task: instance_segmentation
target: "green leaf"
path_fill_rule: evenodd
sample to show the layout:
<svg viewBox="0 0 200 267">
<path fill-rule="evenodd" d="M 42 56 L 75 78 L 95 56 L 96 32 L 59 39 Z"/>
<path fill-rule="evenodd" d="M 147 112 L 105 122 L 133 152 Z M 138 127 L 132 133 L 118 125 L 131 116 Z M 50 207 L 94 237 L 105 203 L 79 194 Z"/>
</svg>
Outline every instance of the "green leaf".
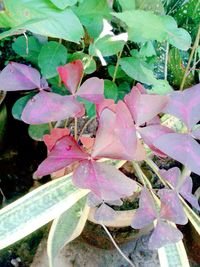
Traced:
<svg viewBox="0 0 200 267">
<path fill-rule="evenodd" d="M 82 52 L 75 52 L 74 54 L 70 55 L 69 54 L 68 61 L 70 62 L 78 59 L 82 60 L 82 61 L 84 68 L 84 73 L 86 74 L 90 74 L 94 72 L 95 70 L 96 72 L 96 63 L 92 56 L 89 55 Z"/>
<path fill-rule="evenodd" d="M 139 9 L 149 11 L 153 11 L 155 13 L 160 14 L 164 14 L 164 9 L 163 4 L 161 0 L 135 0 L 136 9 Z"/>
<path fill-rule="evenodd" d="M 83 103 L 85 106 L 86 113 L 89 118 L 91 118 L 95 116 L 96 114 L 96 109 L 95 104 L 91 103 L 93 102 L 87 101 L 87 100 L 80 97 L 77 98 L 79 102 Z"/>
<path fill-rule="evenodd" d="M 187 255 L 182 241 L 177 242 L 179 243 L 174 244 L 170 244 L 158 249 L 158 254 L 160 263 L 160 267 L 175 267 L 173 266 L 182 267 L 190 267 Z"/>
<path fill-rule="evenodd" d="M 29 100 L 36 94 L 32 92 L 26 95 L 27 96 L 22 97 L 16 101 L 14 105 L 13 104 L 12 113 L 13 117 L 18 120 L 21 120 L 21 116 L 24 108 Z"/>
<path fill-rule="evenodd" d="M 27 44 L 24 36 L 21 36 L 17 38 L 16 39 L 12 45 L 12 49 L 16 52 L 15 53 L 34 64 L 38 64 L 38 56 L 40 52 L 42 45 L 35 37 L 31 36 L 26 37 L 28 38 Z"/>
<path fill-rule="evenodd" d="M 24 25 L 23 29 L 25 29 L 37 34 L 59 38 L 74 42 L 79 42 L 83 36 L 84 32 L 81 24 L 79 20 L 76 16 L 71 9 L 66 9 L 62 11 L 57 9 L 53 4 L 45 0 L 32 0 L 28 1 L 24 0 L 5 0 L 5 6 L 6 10 L 0 13 L 0 23 L 5 18 L 12 23 L 8 27 L 18 27 L 22 24 Z"/>
<path fill-rule="evenodd" d="M 118 1 L 122 8 L 122 11 L 128 10 L 135 9 L 135 0 L 118 0 Z"/>
<path fill-rule="evenodd" d="M 104 83 L 104 94 L 105 98 L 110 99 L 112 99 L 116 101 L 118 98 L 118 90 L 117 85 L 113 82 L 109 80 L 106 80 L 105 78 Z"/>
<path fill-rule="evenodd" d="M 42 76 L 48 79 L 53 77 L 57 75 L 58 74 L 57 69 L 58 66 L 63 65 L 66 63 L 67 57 L 67 49 L 61 44 L 57 42 L 53 41 L 51 41 L 44 45 L 43 46 L 40 52 L 38 59 L 38 64 L 41 70 Z"/>
<path fill-rule="evenodd" d="M 140 56 L 145 57 L 149 57 L 156 56 L 156 52 L 154 47 L 151 41 L 146 42 L 144 45 L 143 44 L 139 52 Z"/>
<path fill-rule="evenodd" d="M 156 83 L 156 78 L 155 78 L 152 70 L 147 67 L 147 64 L 139 59 L 134 57 L 124 57 L 126 58 L 121 58 L 119 62 L 122 69 L 125 73 L 133 79 L 146 84 L 149 85 Z"/>
<path fill-rule="evenodd" d="M 28 235 L 60 215 L 67 210 L 83 197 L 88 194 L 88 190 L 79 189 L 74 186 L 71 181 L 71 174 L 47 183 L 27 194 L 11 204 L 0 210 L 0 249 L 4 248 Z"/>
<path fill-rule="evenodd" d="M 50 0 L 57 8 L 61 9 L 65 9 L 66 7 L 75 5 L 77 2 L 77 0 Z"/>
<path fill-rule="evenodd" d="M 48 238 L 47 249 L 49 261 L 49 266 L 52 267 L 56 267 L 55 262 L 56 257 L 59 251 L 66 245 L 80 235 L 84 227 L 88 217 L 89 212 L 89 208 L 86 204 L 86 197 L 84 197 L 77 202 L 69 209 L 62 214 L 56 219 L 54 221 L 50 230 L 50 232 Z"/>
<path fill-rule="evenodd" d="M 116 79 L 123 78 L 123 80 L 126 76 L 127 77 L 126 73 L 122 70 L 120 66 L 119 66 L 117 70 L 116 77 Z M 115 71 L 115 69 L 116 67 L 112 65 L 109 65 L 108 67 L 108 71 L 109 75 L 113 78 Z"/>
<path fill-rule="evenodd" d="M 126 94 L 130 92 L 131 91 L 131 87 L 129 83 L 125 81 L 125 82 L 120 83 L 120 85 L 118 87 L 118 99 L 123 100 Z"/>
<path fill-rule="evenodd" d="M 97 39 L 94 43 L 90 45 L 89 50 L 89 54 L 93 56 L 98 56 L 96 50 L 98 50 L 101 52 L 102 56 L 110 56 L 116 54 L 122 50 L 124 45 L 127 40 L 127 36 L 126 32 L 115 36 L 107 35 L 101 38 Z"/>
<path fill-rule="evenodd" d="M 73 11 L 76 13 L 79 18 L 81 22 L 86 28 L 87 31 L 92 38 L 97 38 L 101 32 L 103 28 L 103 18 L 111 18 L 110 11 L 110 9 L 108 5 L 107 0 L 103 0 L 99 1 L 95 0 L 85 0 L 80 3 L 78 7 L 73 6 Z"/>
<path fill-rule="evenodd" d="M 161 16 L 153 14 L 152 12 L 140 10 L 132 10 L 130 11 L 126 11 L 122 13 L 113 13 L 113 15 L 120 19 L 127 24 L 128 30 L 129 40 L 136 42 L 145 42 L 151 40 L 156 40 L 160 42 L 167 40 L 166 41 L 180 49 L 185 50 L 189 49 L 191 42 L 191 38 L 188 32 L 185 30 L 177 27 L 177 23 L 172 17 L 168 16 Z"/>
<path fill-rule="evenodd" d="M 183 5 L 178 10 L 174 17 L 177 21 L 179 25 L 182 25 L 186 23 L 189 23 L 189 19 L 191 24 L 191 22 L 192 22 L 198 25 L 200 24 L 200 1 L 194 0 L 189 0 Z"/>
<path fill-rule="evenodd" d="M 45 134 L 49 134 L 50 133 L 49 124 L 41 124 L 37 125 L 29 125 L 28 132 L 30 137 L 35 140 L 38 141 L 43 141 L 43 137 Z"/>
<path fill-rule="evenodd" d="M 168 66 L 169 74 L 169 79 L 172 85 L 178 88 L 180 87 L 183 77 L 185 73 L 186 66 L 188 59 L 189 58 L 185 58 L 185 60 L 183 60 L 181 55 L 178 49 L 174 48 L 172 48 L 169 53 Z M 194 84 L 194 77 L 191 71 L 189 75 L 187 75 L 185 82 L 185 88 L 189 88 L 190 86 Z"/>
<path fill-rule="evenodd" d="M 169 84 L 167 80 L 156 80 L 151 90 L 149 90 L 147 91 L 151 94 L 154 94 L 165 95 L 173 92 L 173 89 Z"/>
</svg>

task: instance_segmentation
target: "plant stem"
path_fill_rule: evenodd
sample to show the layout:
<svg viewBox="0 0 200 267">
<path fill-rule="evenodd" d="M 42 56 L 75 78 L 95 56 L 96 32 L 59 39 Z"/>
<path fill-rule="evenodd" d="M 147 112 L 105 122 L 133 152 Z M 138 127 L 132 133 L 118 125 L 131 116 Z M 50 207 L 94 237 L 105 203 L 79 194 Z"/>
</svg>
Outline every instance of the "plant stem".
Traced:
<svg viewBox="0 0 200 267">
<path fill-rule="evenodd" d="M 167 80 L 168 66 L 168 58 L 169 48 L 169 44 L 167 41 L 166 45 L 166 49 L 165 62 L 164 75 L 164 79 Z"/>
<path fill-rule="evenodd" d="M 185 82 L 188 75 L 189 69 L 194 55 L 195 51 L 198 47 L 200 36 L 200 26 L 199 26 L 196 38 L 193 46 L 191 52 L 188 62 L 187 66 L 185 70 L 185 71 L 180 87 L 180 91 L 182 91 L 184 87 Z"/>
<path fill-rule="evenodd" d="M 117 62 L 115 68 L 113 76 L 113 81 L 112 79 L 113 83 L 114 83 L 116 79 L 118 69 L 119 65 L 119 61 L 122 55 L 123 49 L 118 53 L 117 60 Z"/>
<path fill-rule="evenodd" d="M 121 250 L 117 244 L 108 230 L 105 225 L 101 224 L 101 225 L 111 240 L 113 244 L 117 250 L 122 256 L 130 265 L 130 266 L 135 267 L 135 266 L 132 262 Z"/>
<path fill-rule="evenodd" d="M 144 186 L 149 186 L 147 187 L 152 188 L 152 186 L 145 174 L 143 172 L 141 168 L 138 163 L 134 162 L 133 160 L 132 162 L 133 166 L 138 176 L 138 177 L 141 181 Z"/>
<path fill-rule="evenodd" d="M 79 136 L 83 136 L 82 135 L 89 124 L 95 119 L 96 119 L 96 116 L 94 116 L 88 120 L 84 125 L 81 131 Z"/>
<path fill-rule="evenodd" d="M 53 128 L 53 126 L 51 122 L 47 123 L 49 124 L 49 130 L 51 131 Z"/>
<path fill-rule="evenodd" d="M 76 141 L 78 138 L 78 121 L 76 117 L 74 119 L 74 137 Z"/>
</svg>

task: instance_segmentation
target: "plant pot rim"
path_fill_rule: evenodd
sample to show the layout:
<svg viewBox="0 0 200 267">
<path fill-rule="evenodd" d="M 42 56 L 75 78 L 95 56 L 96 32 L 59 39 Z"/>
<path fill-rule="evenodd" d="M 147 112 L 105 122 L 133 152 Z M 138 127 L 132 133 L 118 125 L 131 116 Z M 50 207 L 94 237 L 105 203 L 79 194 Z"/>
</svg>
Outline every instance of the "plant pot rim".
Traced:
<svg viewBox="0 0 200 267">
<path fill-rule="evenodd" d="M 6 94 L 6 91 L 4 91 L 0 90 L 0 106 L 1 104 L 5 98 Z"/>
<path fill-rule="evenodd" d="M 93 223 L 98 224 L 102 224 L 108 227 L 120 228 L 125 227 L 131 226 L 131 222 L 136 211 L 136 209 L 130 210 L 120 211 L 116 211 L 116 216 L 114 220 L 107 221 L 101 221 L 101 223 L 95 220 L 94 216 L 96 209 L 97 208 L 91 208 L 89 213 L 88 220 Z"/>
</svg>

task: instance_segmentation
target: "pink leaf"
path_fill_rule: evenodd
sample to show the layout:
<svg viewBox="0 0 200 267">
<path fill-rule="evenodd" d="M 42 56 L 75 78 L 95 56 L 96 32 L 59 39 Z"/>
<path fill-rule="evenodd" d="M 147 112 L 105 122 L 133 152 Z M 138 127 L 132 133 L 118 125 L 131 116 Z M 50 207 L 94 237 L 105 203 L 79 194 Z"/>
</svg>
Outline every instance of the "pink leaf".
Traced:
<svg viewBox="0 0 200 267">
<path fill-rule="evenodd" d="M 107 108 L 114 112 L 116 111 L 116 107 L 115 103 L 113 99 L 104 99 L 103 101 L 97 104 L 96 105 L 97 117 L 99 118 L 103 110 Z"/>
<path fill-rule="evenodd" d="M 147 226 L 152 223 L 157 218 L 157 214 L 155 204 L 153 199 L 150 193 L 147 188 L 143 188 L 141 192 L 139 203 L 139 208 L 137 209 L 132 221 L 131 226 L 136 229 L 140 229 Z"/>
<path fill-rule="evenodd" d="M 34 174 L 34 177 L 42 177 L 42 176 L 50 174 L 63 168 L 66 167 L 72 163 L 76 161 L 78 161 L 83 160 L 88 158 L 88 154 L 86 153 L 81 149 L 73 138 L 74 137 L 66 136 L 56 142 L 56 143 L 50 152 L 47 157 L 39 166 L 37 170 Z"/>
<path fill-rule="evenodd" d="M 168 97 L 166 96 L 155 95 L 141 94 L 137 87 L 133 87 L 131 92 L 127 95 L 125 96 L 124 100 L 130 111 L 132 115 L 133 119 L 138 126 L 142 125 L 147 122 L 148 122 L 152 119 L 163 110 L 166 105 L 168 101 Z"/>
<path fill-rule="evenodd" d="M 84 113 L 84 105 L 75 100 L 76 99 L 72 96 L 62 96 L 58 94 L 42 90 L 31 99 L 29 100 L 24 109 L 22 113 L 22 117 L 21 117 L 23 121 L 29 124 L 38 124 L 47 123 L 53 121 L 57 121 L 65 119 L 69 117 L 80 117 L 85 114 Z"/>
<path fill-rule="evenodd" d="M 87 201 L 88 206 L 92 207 L 96 207 L 100 205 L 101 203 L 102 205 L 103 200 L 94 194 L 94 193 L 91 192 L 88 194 Z"/>
<path fill-rule="evenodd" d="M 115 209 L 114 211 L 111 207 L 110 207 L 104 203 L 95 211 L 94 215 L 94 219 L 99 222 L 109 221 L 113 221 L 115 219 L 116 215 Z"/>
<path fill-rule="evenodd" d="M 45 143 L 48 149 L 48 151 L 51 151 L 56 142 L 60 139 L 65 136 L 69 136 L 70 132 L 69 129 L 65 128 L 55 128 L 53 129 L 52 129 L 50 134 L 47 134 L 43 136 L 43 140 Z"/>
<path fill-rule="evenodd" d="M 135 154 L 133 156 L 133 160 L 137 161 L 141 161 L 145 160 L 146 156 L 146 151 L 141 141 L 142 140 L 137 139 L 137 144 Z"/>
<path fill-rule="evenodd" d="M 76 95 L 81 97 L 96 104 L 101 103 L 104 99 L 104 80 L 102 79 L 97 78 L 96 76 L 85 81 L 81 86 L 76 94 Z"/>
<path fill-rule="evenodd" d="M 0 80 L 1 90 L 9 91 L 26 90 L 31 90 L 36 88 L 40 88 L 40 73 L 35 69 L 26 65 L 18 63 L 12 62 L 11 62 L 1 71 L 0 76 Z"/>
<path fill-rule="evenodd" d="M 176 228 L 166 222 L 158 221 L 156 226 L 149 240 L 149 244 L 148 245 L 150 249 L 158 249 L 168 244 L 175 243 L 181 240 L 183 237 L 182 233 Z"/>
<path fill-rule="evenodd" d="M 167 156 L 154 146 L 155 139 L 156 141 L 157 139 L 157 138 L 167 133 L 169 133 L 173 132 L 170 128 L 160 125 L 149 125 L 145 127 L 139 127 L 138 130 L 142 138 L 147 145 L 151 148 L 154 153 L 162 157 L 163 157 Z"/>
<path fill-rule="evenodd" d="M 76 186 L 82 188 L 89 189 L 96 195 L 100 198 L 106 201 L 114 200 L 132 195 L 137 188 L 136 183 L 126 176 L 121 172 L 114 167 L 105 163 L 103 163 L 92 161 L 85 161 L 87 160 L 81 162 L 79 166 L 76 169 L 73 174 L 73 181 Z"/>
<path fill-rule="evenodd" d="M 177 117 L 183 121 L 187 126 L 190 130 L 191 130 L 194 125 L 200 120 L 200 84 L 198 84 L 194 86 L 181 92 L 175 92 L 171 95 L 170 100 L 168 104 L 164 110 L 165 113 L 168 113 Z"/>
<path fill-rule="evenodd" d="M 83 65 L 81 60 L 76 60 L 63 66 L 58 67 L 57 69 L 62 81 L 70 92 L 73 94 L 75 94 L 75 93 L 83 75 Z"/>
<path fill-rule="evenodd" d="M 93 148 L 92 157 L 106 157 L 116 159 L 125 159 L 130 160 L 134 159 L 136 151 L 137 146 L 136 131 L 130 114 L 125 104 L 120 100 L 116 106 L 116 113 L 115 113 L 108 109 L 104 109 L 99 119 L 99 127 L 97 132 L 96 137 L 95 143 Z"/>
<path fill-rule="evenodd" d="M 169 156 L 185 165 L 188 169 L 200 175 L 200 146 L 190 135 L 184 134 L 172 133 L 168 133 L 170 134 L 163 135 L 157 139 L 154 143 L 155 147 L 157 148 Z"/>
<path fill-rule="evenodd" d="M 190 204 L 198 210 L 200 210 L 200 207 L 197 199 L 192 193 L 192 189 L 193 185 L 191 177 L 186 177 L 184 182 L 181 187 L 180 186 L 179 192 Z"/>
<path fill-rule="evenodd" d="M 184 212 L 183 207 L 179 199 L 178 195 L 175 191 L 168 189 L 160 189 L 158 193 L 159 196 L 161 201 L 161 205 L 160 218 L 172 221 L 177 224 L 185 225 L 188 221 L 187 217 Z"/>
</svg>

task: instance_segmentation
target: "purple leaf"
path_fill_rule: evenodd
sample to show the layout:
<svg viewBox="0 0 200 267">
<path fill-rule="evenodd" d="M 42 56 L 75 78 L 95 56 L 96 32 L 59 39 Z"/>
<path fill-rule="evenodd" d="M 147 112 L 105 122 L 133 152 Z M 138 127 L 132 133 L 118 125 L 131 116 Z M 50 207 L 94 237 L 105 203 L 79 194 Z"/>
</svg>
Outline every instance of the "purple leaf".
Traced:
<svg viewBox="0 0 200 267">
<path fill-rule="evenodd" d="M 176 189 L 178 184 L 179 178 L 181 174 L 181 172 L 179 168 L 178 167 L 174 167 L 168 170 L 165 170 L 163 169 L 159 171 L 161 176 L 169 182 L 174 188 L 175 189 Z"/>
<path fill-rule="evenodd" d="M 37 170 L 34 174 L 34 177 L 41 177 L 52 173 L 66 167 L 72 163 L 81 160 L 87 159 L 89 155 L 82 150 L 78 145 L 74 139 L 74 138 L 69 136 L 65 136 L 56 142 L 56 143 L 50 152 L 47 157 L 39 166 Z"/>
<path fill-rule="evenodd" d="M 181 173 L 179 168 L 175 167 L 168 170 L 169 171 L 164 170 L 160 170 L 160 174 L 174 187 L 174 190 L 181 194 L 188 202 L 198 210 L 200 210 L 200 206 L 199 206 L 197 198 L 192 194 L 192 187 L 193 185 L 191 177 L 185 177 L 184 180 L 183 184 L 179 183 L 180 178 L 181 180 Z"/>
<path fill-rule="evenodd" d="M 31 90 L 36 88 L 40 88 L 40 73 L 35 69 L 26 65 L 18 63 L 12 62 L 11 62 L 1 71 L 0 76 L 0 80 L 1 90 L 9 91 L 26 90 Z"/>
<path fill-rule="evenodd" d="M 156 226 L 149 240 L 149 241 L 148 245 L 150 249 L 158 249 L 168 244 L 175 243 L 181 240 L 183 237 L 182 233 L 176 228 L 166 222 L 158 221 Z"/>
<path fill-rule="evenodd" d="M 170 134 L 163 135 L 157 139 L 154 143 L 155 147 L 174 159 L 180 162 L 184 165 L 190 170 L 200 175 L 200 146 L 190 135 L 184 134 L 172 133 L 168 133 Z"/>
<path fill-rule="evenodd" d="M 165 113 L 168 113 L 177 117 L 183 121 L 187 126 L 190 131 L 194 125 L 200 120 L 200 84 L 198 84 L 182 92 L 178 91 L 179 92 L 175 92 L 170 96 L 170 100 L 168 104 L 164 110 Z"/>
<path fill-rule="evenodd" d="M 184 182 L 180 188 L 179 192 L 192 206 L 198 210 L 200 210 L 200 207 L 197 199 L 192 193 L 192 189 L 193 185 L 191 177 L 186 177 Z"/>
<path fill-rule="evenodd" d="M 135 124 L 139 126 L 145 123 L 150 121 L 152 119 L 162 111 L 166 105 L 168 101 L 168 97 L 166 96 L 154 95 L 142 94 L 138 88 L 137 87 L 133 87 L 131 92 L 127 95 L 125 96 L 124 100 L 130 111 L 135 122 Z"/>
<path fill-rule="evenodd" d="M 116 212 L 110 207 L 104 203 L 95 211 L 94 215 L 94 219 L 99 222 L 112 221 L 114 220 L 116 216 Z"/>
<path fill-rule="evenodd" d="M 85 81 L 81 86 L 76 94 L 76 95 L 81 97 L 96 104 L 101 103 L 104 99 L 104 80 L 102 79 L 97 78 L 96 76 Z"/>
<path fill-rule="evenodd" d="M 158 125 L 148 125 L 145 127 L 139 127 L 138 130 L 141 136 L 145 143 L 146 144 L 150 147 L 153 152 L 158 155 L 163 157 L 165 156 L 167 156 L 154 146 L 155 139 L 156 140 L 161 136 L 167 133 L 171 133 L 173 131 L 169 128 L 161 125 L 156 124 Z"/>
<path fill-rule="evenodd" d="M 62 81 L 70 92 L 74 95 L 82 78 L 83 74 L 83 65 L 81 60 L 76 60 L 63 66 L 58 67 L 57 69 L 59 73 L 60 77 Z"/>
<path fill-rule="evenodd" d="M 23 121 L 29 124 L 38 124 L 47 123 L 53 121 L 57 121 L 65 119 L 69 117 L 80 117 L 84 115 L 84 108 L 83 104 L 79 103 L 73 96 L 62 96 L 58 94 L 42 90 L 31 99 L 28 101 L 22 113 L 22 117 L 21 117 Z"/>
<path fill-rule="evenodd" d="M 103 200 L 94 194 L 95 193 L 90 192 L 87 197 L 87 202 L 88 206 L 92 207 L 96 207 L 100 205 L 100 203 L 101 205 Z"/>
<path fill-rule="evenodd" d="M 141 192 L 139 203 L 139 207 L 136 211 L 133 218 L 131 225 L 132 227 L 136 229 L 140 229 L 147 226 L 153 222 L 157 217 L 157 213 L 155 205 L 153 198 L 147 188 L 143 188 Z"/>
<path fill-rule="evenodd" d="M 100 198 L 106 201 L 110 201 L 115 200 L 129 196 L 133 194 L 133 192 L 137 190 L 137 184 L 114 167 L 105 163 L 103 163 L 92 161 L 88 161 L 84 160 L 80 164 L 76 169 L 73 174 L 73 181 L 76 186 L 82 188 L 89 189 L 96 195 Z"/>
<path fill-rule="evenodd" d="M 136 151 L 137 146 L 136 131 L 130 114 L 125 104 L 120 100 L 116 106 L 116 114 L 109 109 L 104 109 L 101 114 L 99 120 L 99 127 L 97 132 L 96 137 L 95 143 L 93 148 L 92 157 L 106 157 L 116 159 L 125 159 L 130 160 L 134 159 Z"/>
<path fill-rule="evenodd" d="M 162 189 L 158 191 L 159 198 L 160 196 L 161 203 L 160 218 L 167 220 L 173 221 L 174 223 L 183 225 L 187 223 L 188 221 L 187 217 L 183 209 L 183 207 L 181 203 L 177 193 L 175 191 L 168 189 Z"/>
</svg>

